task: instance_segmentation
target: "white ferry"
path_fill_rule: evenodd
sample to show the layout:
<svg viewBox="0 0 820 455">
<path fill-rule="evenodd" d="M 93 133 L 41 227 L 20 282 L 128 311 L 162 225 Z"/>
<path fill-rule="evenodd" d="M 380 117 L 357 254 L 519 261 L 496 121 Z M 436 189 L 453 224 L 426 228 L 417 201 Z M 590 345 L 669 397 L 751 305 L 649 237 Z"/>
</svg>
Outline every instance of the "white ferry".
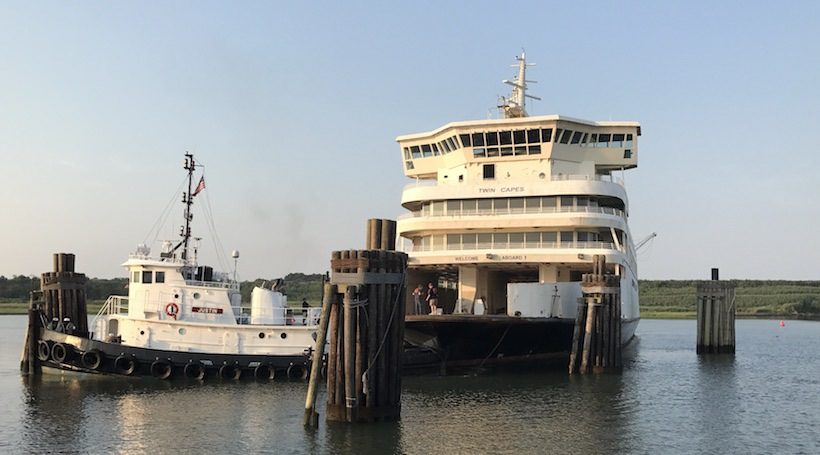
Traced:
<svg viewBox="0 0 820 455">
<path fill-rule="evenodd" d="M 438 314 L 430 314 L 426 305 L 421 314 L 406 316 L 406 340 L 445 364 L 460 365 L 482 362 L 530 361 L 569 351 L 583 273 L 591 273 L 593 255 L 605 255 L 608 271 L 620 277 L 622 305 L 622 343 L 630 341 L 640 318 L 638 295 L 636 251 L 628 225 L 629 205 L 622 173 L 637 166 L 640 123 L 632 121 L 589 121 L 558 115 L 528 116 L 526 109 L 527 92 L 526 62 L 524 53 L 517 60 L 517 79 L 503 82 L 512 86 L 512 95 L 499 103 L 503 118 L 449 123 L 430 132 L 398 136 L 405 176 L 415 180 L 402 191 L 401 205 L 410 212 L 399 217 L 397 231 L 403 239 L 398 247 L 409 254 L 408 295 L 419 283 L 425 291 L 430 283 L 438 287 Z M 412 365 L 415 359 L 410 349 L 405 364 Z M 415 307 L 411 299 L 406 308 Z"/>
<path fill-rule="evenodd" d="M 44 366 L 68 370 L 126 375 L 149 375 L 163 379 L 178 377 L 201 379 L 207 376 L 237 379 L 244 375 L 267 380 L 279 375 L 295 378 L 305 378 L 310 367 L 310 354 L 315 341 L 320 308 L 289 309 L 286 296 L 276 288 L 278 283 L 268 287 L 254 287 L 249 309 L 241 304 L 240 285 L 234 273 L 220 273 L 197 263 L 197 248 L 191 235 L 191 207 L 197 194 L 204 189 L 204 180 L 194 187 L 193 173 L 198 166 L 191 154 L 186 154 L 185 165 L 188 189 L 183 195 L 185 225 L 181 229 L 181 240 L 176 243 L 165 241 L 159 257 L 152 257 L 147 246 L 141 244 L 123 265 L 128 271 L 128 296 L 111 296 L 91 323 L 88 336 L 77 336 L 55 321 L 44 328 L 38 346 L 38 355 Z M 233 251 L 233 259 L 238 259 L 240 253 Z"/>
</svg>

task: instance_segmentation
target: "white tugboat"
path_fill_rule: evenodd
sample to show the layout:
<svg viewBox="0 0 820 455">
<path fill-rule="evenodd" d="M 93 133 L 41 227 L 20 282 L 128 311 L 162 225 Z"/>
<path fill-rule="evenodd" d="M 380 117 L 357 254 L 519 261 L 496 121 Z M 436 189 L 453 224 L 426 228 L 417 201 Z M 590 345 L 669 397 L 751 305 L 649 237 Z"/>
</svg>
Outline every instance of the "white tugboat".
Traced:
<svg viewBox="0 0 820 455">
<path fill-rule="evenodd" d="M 526 109 L 527 94 L 526 63 L 524 54 L 517 58 L 517 79 L 503 82 L 513 87 L 511 96 L 500 101 L 502 118 L 448 123 L 432 131 L 398 137 L 405 176 L 415 180 L 402 193 L 401 204 L 408 212 L 398 219 L 398 233 L 404 240 L 400 247 L 409 253 L 408 289 L 421 285 L 422 298 L 430 285 L 438 289 L 438 305 L 406 318 L 406 341 L 418 347 L 419 356 L 408 355 L 405 365 L 412 365 L 416 357 L 424 364 L 422 352 L 435 352 L 434 361 L 460 365 L 542 360 L 552 354 L 569 352 L 583 273 L 591 273 L 593 255 L 605 255 L 608 272 L 619 276 L 622 301 L 622 343 L 630 341 L 639 321 L 636 251 L 628 224 L 629 204 L 622 174 L 637 165 L 640 123 L 632 121 L 589 121 L 557 115 L 529 116 Z"/>
<path fill-rule="evenodd" d="M 295 378 L 305 377 L 310 367 L 310 353 L 315 340 L 320 308 L 288 309 L 286 296 L 277 289 L 277 282 L 267 288 L 257 287 L 253 289 L 249 308 L 242 307 L 239 283 L 234 274 L 217 272 L 211 267 L 198 264 L 191 234 L 191 208 L 195 196 L 204 189 L 204 180 L 194 187 L 193 173 L 198 165 L 191 154 L 186 154 L 185 167 L 188 174 L 188 190 L 183 196 L 185 224 L 178 243 L 164 242 L 160 257 L 152 257 L 148 247 L 141 244 L 123 265 L 129 272 L 128 296 L 111 296 L 91 323 L 87 337 L 71 334 L 63 327 L 47 324 L 39 340 L 38 354 L 43 366 L 68 370 L 127 375 L 149 375 L 164 379 L 176 376 L 200 379 L 207 376 L 238 378 L 243 375 L 266 379 L 279 375 Z M 232 258 L 237 259 L 239 255 L 235 250 Z"/>
</svg>

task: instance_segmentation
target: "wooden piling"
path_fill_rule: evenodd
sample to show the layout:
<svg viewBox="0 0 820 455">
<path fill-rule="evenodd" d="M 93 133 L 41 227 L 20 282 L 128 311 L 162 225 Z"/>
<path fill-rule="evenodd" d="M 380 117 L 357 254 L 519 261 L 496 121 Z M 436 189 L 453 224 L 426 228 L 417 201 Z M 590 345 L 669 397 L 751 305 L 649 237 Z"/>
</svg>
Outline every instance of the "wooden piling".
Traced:
<svg viewBox="0 0 820 455">
<path fill-rule="evenodd" d="M 334 305 L 329 310 L 329 335 L 328 370 L 335 366 L 335 375 L 328 374 L 327 421 L 361 422 L 398 419 L 400 415 L 400 385 L 401 349 L 403 337 L 406 255 L 400 252 L 379 250 L 354 251 L 334 252 L 331 261 L 331 283 L 337 287 L 335 292 L 344 294 L 342 307 L 334 311 Z M 376 223 L 368 223 L 368 238 L 373 231 L 370 227 Z"/>
<path fill-rule="evenodd" d="M 735 295 L 735 283 L 714 280 L 697 283 L 697 327 L 696 350 L 698 354 L 735 353 L 735 318 L 736 314 Z M 712 269 L 712 277 L 717 279 L 717 269 Z"/>
<path fill-rule="evenodd" d="M 326 282 L 323 287 L 322 311 L 314 349 L 305 408 L 304 425 L 308 426 L 318 427 L 318 413 L 315 412 L 315 403 L 318 390 L 318 384 L 323 360 L 332 304 L 336 297 L 337 291 L 336 286 Z"/>
<path fill-rule="evenodd" d="M 44 300 L 42 304 L 43 314 L 47 321 L 57 318 L 62 322 L 66 317 L 76 326 L 75 335 L 88 337 L 87 304 L 85 289 L 87 279 L 85 274 L 75 272 L 75 255 L 68 253 L 54 253 L 53 258 L 54 271 L 43 273 L 41 277 L 40 284 Z"/>
<path fill-rule="evenodd" d="M 569 374 L 579 373 L 584 374 L 590 373 L 617 372 L 621 370 L 621 320 L 620 277 L 607 273 L 605 255 L 594 255 L 592 273 L 583 275 L 581 284 L 584 302 L 579 303 L 571 346 L 569 368 Z"/>
</svg>

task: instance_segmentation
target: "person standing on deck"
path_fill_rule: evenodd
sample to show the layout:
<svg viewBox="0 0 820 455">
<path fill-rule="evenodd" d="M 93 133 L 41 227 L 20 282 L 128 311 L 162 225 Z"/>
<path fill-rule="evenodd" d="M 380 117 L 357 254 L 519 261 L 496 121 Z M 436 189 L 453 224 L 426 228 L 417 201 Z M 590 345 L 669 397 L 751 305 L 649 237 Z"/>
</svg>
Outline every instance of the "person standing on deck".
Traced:
<svg viewBox="0 0 820 455">
<path fill-rule="evenodd" d="M 412 293 L 414 300 L 414 308 L 415 314 L 419 315 L 423 314 L 421 299 L 421 296 L 423 291 L 422 284 L 418 284 L 416 288 L 414 289 Z"/>
<path fill-rule="evenodd" d="M 426 300 L 430 307 L 430 314 L 432 315 L 437 314 L 438 295 L 438 291 L 431 281 L 428 285 L 428 290 Z"/>
</svg>

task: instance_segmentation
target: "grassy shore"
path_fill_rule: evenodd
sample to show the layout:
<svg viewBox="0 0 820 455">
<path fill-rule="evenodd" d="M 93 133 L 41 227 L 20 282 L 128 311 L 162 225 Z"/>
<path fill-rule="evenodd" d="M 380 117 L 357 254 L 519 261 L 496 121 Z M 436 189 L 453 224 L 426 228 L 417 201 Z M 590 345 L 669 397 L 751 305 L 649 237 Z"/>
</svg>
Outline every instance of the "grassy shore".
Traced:
<svg viewBox="0 0 820 455">
<path fill-rule="evenodd" d="M 26 314 L 29 306 L 29 302 L 25 302 L 5 300 L 0 302 L 0 315 L 19 315 Z M 87 304 L 87 310 L 90 315 L 96 315 L 104 303 L 104 301 L 89 301 Z"/>
</svg>

